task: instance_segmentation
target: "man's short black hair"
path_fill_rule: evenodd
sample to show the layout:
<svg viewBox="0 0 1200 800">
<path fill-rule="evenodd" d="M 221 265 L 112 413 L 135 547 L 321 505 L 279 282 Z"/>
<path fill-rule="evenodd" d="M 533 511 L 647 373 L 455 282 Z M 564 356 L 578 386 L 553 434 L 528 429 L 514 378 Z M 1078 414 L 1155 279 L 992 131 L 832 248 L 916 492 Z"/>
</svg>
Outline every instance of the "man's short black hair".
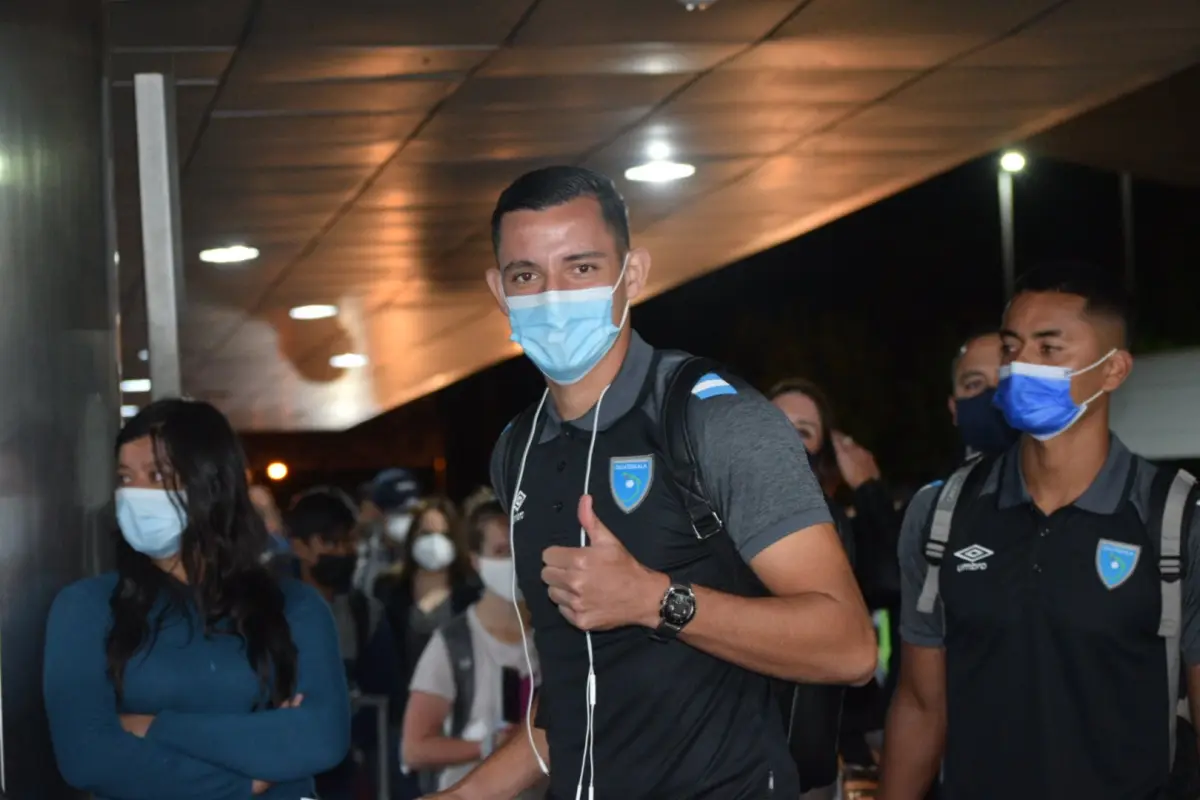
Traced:
<svg viewBox="0 0 1200 800">
<path fill-rule="evenodd" d="M 577 166 L 552 166 L 529 172 L 519 177 L 501 193 L 492 216 L 491 224 L 493 247 L 498 253 L 500 238 L 500 228 L 503 217 L 510 212 L 525 210 L 539 211 L 558 206 L 582 197 L 591 197 L 599 203 L 603 218 L 614 238 L 621 254 L 629 250 L 630 238 L 627 206 L 612 180 L 602 174 Z"/>
<path fill-rule="evenodd" d="M 1123 286 L 1113 275 L 1089 263 L 1074 261 L 1060 261 L 1040 264 L 1021 275 L 1016 284 L 1016 294 L 1027 292 L 1056 292 L 1078 296 L 1084 299 L 1086 313 L 1108 317 L 1120 322 L 1124 331 L 1123 344 L 1127 345 L 1132 322 L 1132 309 L 1129 297 Z"/>
<path fill-rule="evenodd" d="M 329 541 L 343 540 L 351 534 L 357 522 L 356 513 L 351 500 L 341 491 L 326 487 L 321 487 L 302 494 L 295 498 L 288 510 L 283 514 L 285 527 L 289 536 L 306 542 L 315 537 Z"/>
</svg>

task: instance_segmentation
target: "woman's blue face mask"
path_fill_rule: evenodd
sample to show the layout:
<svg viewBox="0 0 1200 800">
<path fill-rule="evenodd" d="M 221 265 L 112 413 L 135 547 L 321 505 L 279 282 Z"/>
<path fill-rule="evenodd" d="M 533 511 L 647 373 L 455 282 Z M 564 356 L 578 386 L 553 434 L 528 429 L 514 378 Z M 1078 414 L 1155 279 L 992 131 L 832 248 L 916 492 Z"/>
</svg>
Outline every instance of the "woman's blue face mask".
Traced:
<svg viewBox="0 0 1200 800">
<path fill-rule="evenodd" d="M 116 513 L 121 532 L 127 543 L 136 551 L 154 559 L 167 558 L 179 553 L 182 533 L 186 525 L 185 510 L 178 504 L 187 500 L 180 492 L 178 499 L 165 489 L 122 487 L 116 491 Z"/>
<path fill-rule="evenodd" d="M 1071 395 L 1071 381 L 1073 377 L 1088 372 L 1103 363 L 1118 351 L 1114 348 L 1099 360 L 1085 368 L 1074 371 L 1067 367 L 1049 366 L 1016 361 L 1001 367 L 999 384 L 994 401 L 1012 427 L 1042 441 L 1047 441 L 1066 431 L 1085 414 L 1090 403 L 1103 394 L 1103 388 L 1081 403 L 1076 404 Z"/>
<path fill-rule="evenodd" d="M 573 290 L 549 291 L 528 295 L 506 296 L 506 300 L 513 341 L 521 346 L 525 354 L 549 380 L 561 385 L 570 385 L 582 380 L 613 347 L 628 315 L 629 303 L 627 299 L 619 324 L 613 324 L 613 296 L 624 277 L 628 261 L 627 253 L 615 285 Z"/>
</svg>

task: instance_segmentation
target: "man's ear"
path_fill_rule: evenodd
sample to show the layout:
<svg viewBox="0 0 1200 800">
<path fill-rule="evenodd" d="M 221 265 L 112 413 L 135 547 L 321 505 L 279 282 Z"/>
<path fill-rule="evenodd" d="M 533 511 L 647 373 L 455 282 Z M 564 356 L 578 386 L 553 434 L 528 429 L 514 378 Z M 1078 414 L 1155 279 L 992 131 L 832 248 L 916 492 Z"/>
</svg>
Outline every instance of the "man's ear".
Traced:
<svg viewBox="0 0 1200 800">
<path fill-rule="evenodd" d="M 1105 377 L 1103 388 L 1105 392 L 1111 393 L 1121 386 L 1127 379 L 1132 371 L 1133 365 L 1133 357 L 1128 351 L 1121 349 L 1114 353 L 1105 364 Z"/>
<path fill-rule="evenodd" d="M 502 274 L 498 268 L 492 267 L 487 270 L 486 277 L 486 281 L 494 299 L 503 314 L 507 315 L 508 311 L 503 285 Z"/>
<path fill-rule="evenodd" d="M 643 293 L 647 284 L 652 260 L 648 251 L 643 248 L 634 248 L 628 253 L 624 279 L 626 297 L 631 303 Z"/>
<path fill-rule="evenodd" d="M 957 405 L 955 396 L 950 396 L 947 402 L 947 406 L 951 416 L 953 425 L 957 428 Z"/>
</svg>

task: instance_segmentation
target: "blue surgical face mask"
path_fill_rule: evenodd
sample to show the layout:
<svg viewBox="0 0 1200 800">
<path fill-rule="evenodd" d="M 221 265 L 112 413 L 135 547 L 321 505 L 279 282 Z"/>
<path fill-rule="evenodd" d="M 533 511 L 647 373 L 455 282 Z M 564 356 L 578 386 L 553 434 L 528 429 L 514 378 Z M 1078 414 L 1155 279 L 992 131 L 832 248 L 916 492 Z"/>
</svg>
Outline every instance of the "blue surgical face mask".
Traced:
<svg viewBox="0 0 1200 800">
<path fill-rule="evenodd" d="M 122 535 L 128 544 L 136 551 L 154 559 L 168 558 L 178 553 L 185 524 L 185 512 L 175 504 L 186 501 L 181 492 L 176 500 L 167 490 L 142 488 L 122 487 L 115 494 L 117 518 Z"/>
<path fill-rule="evenodd" d="M 1015 443 L 1019 437 L 1019 432 L 1009 425 L 1002 411 L 994 405 L 996 389 L 990 387 L 978 395 L 966 398 L 956 398 L 955 402 L 957 426 L 961 439 L 969 451 L 991 455 L 1002 453 Z"/>
<path fill-rule="evenodd" d="M 999 384 L 994 401 L 1012 427 L 1028 434 L 1041 441 L 1052 439 L 1067 430 L 1085 414 L 1090 403 L 1103 394 L 1103 390 L 1097 392 L 1082 403 L 1076 404 L 1071 395 L 1071 379 L 1100 365 L 1118 351 L 1114 348 L 1102 358 L 1085 368 L 1073 372 L 1070 368 L 1017 362 L 1001 367 Z"/>
<path fill-rule="evenodd" d="M 613 294 L 622 281 L 628 261 L 628 253 L 615 285 L 576 290 L 548 291 L 530 295 L 507 296 L 506 300 L 513 341 L 520 345 L 527 356 L 550 381 L 561 385 L 570 385 L 582 380 L 612 348 L 628 315 L 629 305 L 627 300 L 619 325 L 613 323 Z"/>
</svg>

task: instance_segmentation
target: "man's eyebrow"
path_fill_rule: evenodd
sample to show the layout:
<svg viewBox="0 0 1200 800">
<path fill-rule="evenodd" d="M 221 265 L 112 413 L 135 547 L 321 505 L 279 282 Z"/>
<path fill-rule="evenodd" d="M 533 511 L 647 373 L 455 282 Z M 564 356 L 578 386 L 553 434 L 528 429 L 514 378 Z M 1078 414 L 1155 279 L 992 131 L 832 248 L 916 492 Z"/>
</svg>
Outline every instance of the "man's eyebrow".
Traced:
<svg viewBox="0 0 1200 800">
<path fill-rule="evenodd" d="M 566 256 L 563 260 L 572 262 L 581 260 L 601 258 L 605 258 L 606 254 L 599 251 L 586 251 L 584 252 L 576 253 Z"/>
<path fill-rule="evenodd" d="M 957 381 L 960 384 L 967 382 L 969 380 L 977 378 L 987 378 L 981 370 L 971 369 L 964 372 L 959 377 Z"/>
<path fill-rule="evenodd" d="M 516 259 L 505 264 L 501 271 L 505 273 L 514 268 L 524 268 L 522 269 L 532 268 L 537 266 L 534 262 L 524 259 Z"/>
</svg>

